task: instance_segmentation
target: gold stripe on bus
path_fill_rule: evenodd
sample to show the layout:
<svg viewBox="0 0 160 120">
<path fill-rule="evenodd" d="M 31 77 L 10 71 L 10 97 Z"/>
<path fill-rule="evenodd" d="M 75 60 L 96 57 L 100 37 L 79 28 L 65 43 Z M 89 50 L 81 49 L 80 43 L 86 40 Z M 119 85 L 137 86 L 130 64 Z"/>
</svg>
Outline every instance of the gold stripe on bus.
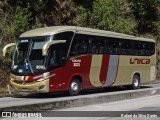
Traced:
<svg viewBox="0 0 160 120">
<path fill-rule="evenodd" d="M 93 54 L 92 59 L 91 65 L 90 72 L 89 76 L 91 84 L 95 87 L 99 87 L 103 85 L 100 80 L 100 76 L 102 61 L 102 55 L 94 55 Z"/>
<path fill-rule="evenodd" d="M 28 80 L 29 78 L 29 76 L 27 76 L 26 75 L 25 80 Z"/>
</svg>

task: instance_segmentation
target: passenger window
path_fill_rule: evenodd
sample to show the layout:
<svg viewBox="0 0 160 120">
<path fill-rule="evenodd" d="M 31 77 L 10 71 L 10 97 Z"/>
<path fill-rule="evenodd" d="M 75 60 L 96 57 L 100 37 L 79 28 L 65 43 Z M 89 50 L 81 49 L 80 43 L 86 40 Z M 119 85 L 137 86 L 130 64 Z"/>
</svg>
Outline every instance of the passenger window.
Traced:
<svg viewBox="0 0 160 120">
<path fill-rule="evenodd" d="M 122 41 L 121 44 L 121 54 L 124 55 L 131 55 L 132 53 L 132 42 L 131 41 L 127 42 L 129 41 Z"/>
<path fill-rule="evenodd" d="M 90 48 L 90 52 L 93 54 L 103 54 L 105 51 L 105 44 L 104 40 L 100 37 L 94 37 L 91 41 Z"/>
<path fill-rule="evenodd" d="M 145 55 L 145 45 L 141 42 L 135 42 L 134 45 L 134 54 L 137 55 Z"/>
<path fill-rule="evenodd" d="M 111 54 L 119 54 L 119 42 L 115 40 L 111 41 L 108 41 L 108 53 Z"/>
<path fill-rule="evenodd" d="M 147 44 L 146 42 L 145 49 L 145 55 L 153 55 L 155 52 L 155 44 L 154 43 L 148 42 Z"/>
<path fill-rule="evenodd" d="M 83 54 L 87 54 L 88 53 L 88 49 L 89 41 L 87 38 L 89 38 L 85 35 L 81 35 L 77 34 L 74 39 L 72 45 L 70 54 L 71 56 L 76 55 Z"/>
</svg>

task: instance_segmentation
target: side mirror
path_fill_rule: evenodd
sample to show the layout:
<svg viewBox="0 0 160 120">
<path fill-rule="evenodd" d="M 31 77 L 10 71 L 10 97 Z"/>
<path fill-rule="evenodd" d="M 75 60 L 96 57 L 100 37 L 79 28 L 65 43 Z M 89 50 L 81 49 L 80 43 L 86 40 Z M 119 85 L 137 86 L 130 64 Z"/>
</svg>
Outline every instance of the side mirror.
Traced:
<svg viewBox="0 0 160 120">
<path fill-rule="evenodd" d="M 3 56 L 5 57 L 6 56 L 6 52 L 8 48 L 16 45 L 16 43 L 10 43 L 6 45 L 3 49 Z"/>
<path fill-rule="evenodd" d="M 44 45 L 42 49 L 42 55 L 45 56 L 47 55 L 47 52 L 50 46 L 54 44 L 65 43 L 67 41 L 65 40 L 52 40 L 54 41 L 49 41 L 46 43 Z"/>
</svg>

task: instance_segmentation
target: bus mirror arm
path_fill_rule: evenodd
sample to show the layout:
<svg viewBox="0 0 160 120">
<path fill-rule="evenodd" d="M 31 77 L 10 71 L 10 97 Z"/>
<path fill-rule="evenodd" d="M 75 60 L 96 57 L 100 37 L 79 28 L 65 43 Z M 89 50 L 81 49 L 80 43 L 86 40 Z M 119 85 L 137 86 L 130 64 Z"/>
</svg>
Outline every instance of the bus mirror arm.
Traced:
<svg viewBox="0 0 160 120">
<path fill-rule="evenodd" d="M 6 52 L 8 48 L 13 46 L 17 44 L 15 43 L 10 43 L 6 45 L 3 49 L 3 57 L 7 56 L 6 55 Z"/>
<path fill-rule="evenodd" d="M 65 43 L 67 41 L 65 40 L 52 40 L 54 41 L 49 41 L 46 43 L 44 45 L 42 49 L 42 55 L 45 56 L 47 55 L 47 52 L 50 46 L 54 44 Z"/>
</svg>

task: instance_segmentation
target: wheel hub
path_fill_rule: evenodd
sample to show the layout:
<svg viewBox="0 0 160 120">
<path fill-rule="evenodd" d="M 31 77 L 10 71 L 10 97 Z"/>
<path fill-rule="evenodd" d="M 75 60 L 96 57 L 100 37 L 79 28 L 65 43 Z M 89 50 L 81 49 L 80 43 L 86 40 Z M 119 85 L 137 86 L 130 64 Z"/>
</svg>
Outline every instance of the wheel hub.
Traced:
<svg viewBox="0 0 160 120">
<path fill-rule="evenodd" d="M 77 91 L 78 89 L 78 84 L 76 82 L 72 82 L 71 85 L 71 90 L 73 91 Z"/>
<path fill-rule="evenodd" d="M 137 86 L 139 85 L 139 81 L 136 77 L 134 80 L 134 86 L 138 87 Z"/>
</svg>

